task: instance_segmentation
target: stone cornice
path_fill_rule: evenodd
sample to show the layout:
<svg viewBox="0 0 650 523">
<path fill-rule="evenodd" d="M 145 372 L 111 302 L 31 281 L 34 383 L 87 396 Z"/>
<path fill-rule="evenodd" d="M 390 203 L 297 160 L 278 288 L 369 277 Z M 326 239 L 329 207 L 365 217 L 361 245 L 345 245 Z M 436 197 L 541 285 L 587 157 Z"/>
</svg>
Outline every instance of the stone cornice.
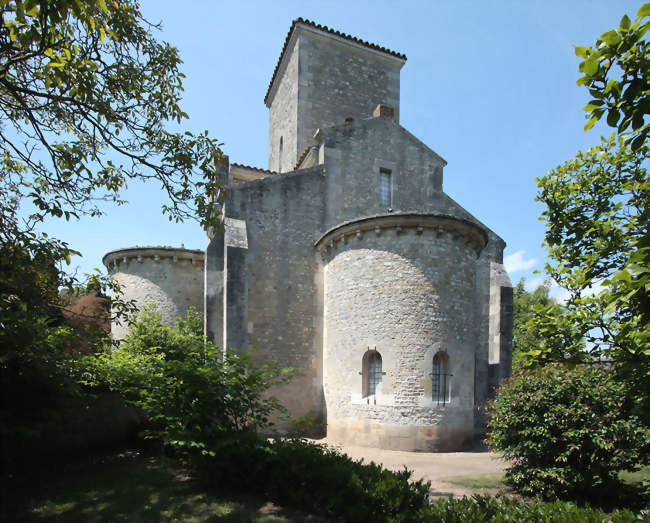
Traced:
<svg viewBox="0 0 650 523">
<path fill-rule="evenodd" d="M 488 241 L 487 233 L 480 227 L 468 220 L 464 220 L 453 216 L 441 214 L 407 213 L 391 213 L 372 216 L 342 223 L 324 233 L 314 244 L 316 248 L 323 256 L 332 251 L 341 243 L 345 244 L 352 239 L 363 240 L 364 235 L 369 234 L 380 236 L 392 230 L 396 234 L 402 234 L 408 231 L 414 231 L 416 235 L 420 235 L 426 230 L 433 230 L 438 237 L 448 233 L 455 239 L 462 241 L 473 248 L 478 257 Z"/>
<path fill-rule="evenodd" d="M 188 260 L 193 264 L 199 262 L 203 262 L 205 254 L 203 250 L 193 250 L 181 248 L 158 246 L 152 246 L 150 247 L 139 247 L 119 249 L 108 252 L 102 259 L 103 264 L 109 269 L 117 267 L 121 263 L 125 263 L 129 260 L 134 259 L 141 263 L 146 259 L 151 259 L 156 262 L 165 259 L 171 259 L 173 263 L 182 260 Z"/>
</svg>

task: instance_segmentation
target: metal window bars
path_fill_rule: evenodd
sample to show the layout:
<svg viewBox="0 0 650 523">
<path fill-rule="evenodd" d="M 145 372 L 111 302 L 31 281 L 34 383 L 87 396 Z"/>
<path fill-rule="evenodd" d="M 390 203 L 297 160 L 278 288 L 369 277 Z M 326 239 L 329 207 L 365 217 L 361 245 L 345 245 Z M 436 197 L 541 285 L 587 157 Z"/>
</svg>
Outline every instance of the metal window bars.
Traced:
<svg viewBox="0 0 650 523">
<path fill-rule="evenodd" d="M 448 390 L 449 380 L 447 379 L 453 375 L 446 372 L 447 363 L 440 354 L 436 354 L 433 360 L 432 383 L 432 401 L 437 403 L 438 406 L 449 403 Z"/>
</svg>

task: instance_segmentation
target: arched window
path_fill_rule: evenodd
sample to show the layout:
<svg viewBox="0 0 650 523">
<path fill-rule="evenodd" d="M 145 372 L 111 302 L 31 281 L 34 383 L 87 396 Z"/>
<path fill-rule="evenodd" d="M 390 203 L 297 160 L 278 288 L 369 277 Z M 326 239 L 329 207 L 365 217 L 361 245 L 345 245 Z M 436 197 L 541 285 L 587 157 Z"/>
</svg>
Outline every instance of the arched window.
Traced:
<svg viewBox="0 0 650 523">
<path fill-rule="evenodd" d="M 278 160 L 278 172 L 282 172 L 282 165 L 283 145 L 283 137 L 280 137 L 279 147 Z"/>
<path fill-rule="evenodd" d="M 432 388 L 432 400 L 439 405 L 444 404 L 449 402 L 449 378 L 452 374 L 449 374 L 449 360 L 447 355 L 443 352 L 439 352 L 433 357 Z"/>
<path fill-rule="evenodd" d="M 382 359 L 380 354 L 375 350 L 368 350 L 364 355 L 362 363 L 363 387 L 362 396 L 368 398 L 368 403 L 370 402 L 370 398 L 381 392 L 381 386 L 383 373 L 382 370 Z"/>
</svg>

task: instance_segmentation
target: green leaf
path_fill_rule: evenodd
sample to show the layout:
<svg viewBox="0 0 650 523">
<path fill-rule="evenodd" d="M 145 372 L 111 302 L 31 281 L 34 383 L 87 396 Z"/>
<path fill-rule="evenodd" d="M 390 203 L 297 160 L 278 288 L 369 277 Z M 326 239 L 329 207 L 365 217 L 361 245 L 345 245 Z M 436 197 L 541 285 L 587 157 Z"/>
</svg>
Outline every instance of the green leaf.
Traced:
<svg viewBox="0 0 650 523">
<path fill-rule="evenodd" d="M 650 16 L 650 3 L 648 3 L 641 6 L 637 13 L 637 17 L 642 18 L 647 17 L 645 16 Z"/>
<path fill-rule="evenodd" d="M 632 142 L 630 146 L 633 151 L 635 151 L 639 150 L 646 140 L 646 136 L 643 134 L 639 134 Z"/>
<path fill-rule="evenodd" d="M 620 28 L 624 30 L 628 30 L 630 28 L 631 24 L 630 18 L 626 15 L 624 15 L 621 20 L 620 24 Z"/>
<path fill-rule="evenodd" d="M 599 60 L 593 56 L 591 56 L 581 63 L 581 70 L 587 75 L 591 76 L 595 75 L 598 71 L 599 67 Z"/>
<path fill-rule="evenodd" d="M 583 107 L 583 110 L 589 112 L 594 110 L 598 108 L 603 105 L 603 101 L 601 100 L 591 100 L 588 104 Z"/>
<path fill-rule="evenodd" d="M 612 30 L 605 33 L 601 36 L 601 38 L 607 45 L 612 46 L 617 46 L 621 41 L 622 40 L 620 36 L 615 30 Z"/>
<path fill-rule="evenodd" d="M 618 95 L 620 95 L 620 83 L 613 79 L 609 79 L 607 84 L 604 90 L 604 94 L 608 94 L 613 91 Z"/>
<path fill-rule="evenodd" d="M 609 126 L 615 127 L 620 117 L 620 113 L 618 110 L 614 109 L 609 111 L 607 118 L 607 122 Z"/>
<path fill-rule="evenodd" d="M 579 57 L 584 58 L 588 58 L 589 55 L 591 50 L 590 48 L 582 46 L 574 46 L 574 53 Z"/>
</svg>

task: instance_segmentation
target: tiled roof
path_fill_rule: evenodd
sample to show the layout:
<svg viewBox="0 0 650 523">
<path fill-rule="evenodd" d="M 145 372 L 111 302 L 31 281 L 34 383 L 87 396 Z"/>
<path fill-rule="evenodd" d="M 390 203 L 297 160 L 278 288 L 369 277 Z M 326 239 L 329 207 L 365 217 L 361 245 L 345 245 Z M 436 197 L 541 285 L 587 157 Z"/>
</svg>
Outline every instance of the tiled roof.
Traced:
<svg viewBox="0 0 650 523">
<path fill-rule="evenodd" d="M 298 170 L 298 169 L 300 165 L 304 160 L 308 154 L 315 146 L 307 146 L 297 161 L 295 165 L 293 171 Z"/>
<path fill-rule="evenodd" d="M 298 18 L 293 21 L 285 39 L 282 51 L 278 60 L 271 80 L 268 87 L 264 100 L 266 104 L 270 94 L 271 88 L 278 73 L 279 67 L 290 40 L 292 34 L 295 28 L 299 23 L 327 33 L 338 36 L 342 38 L 377 51 L 379 51 L 403 60 L 407 59 L 405 54 L 399 53 L 372 43 L 362 40 L 351 35 L 347 34 L 341 32 L 302 18 Z"/>
<path fill-rule="evenodd" d="M 278 174 L 274 171 L 272 171 L 265 169 L 255 167 L 237 163 L 232 163 L 229 165 L 233 166 L 251 170 L 263 173 L 274 174 Z"/>
</svg>

